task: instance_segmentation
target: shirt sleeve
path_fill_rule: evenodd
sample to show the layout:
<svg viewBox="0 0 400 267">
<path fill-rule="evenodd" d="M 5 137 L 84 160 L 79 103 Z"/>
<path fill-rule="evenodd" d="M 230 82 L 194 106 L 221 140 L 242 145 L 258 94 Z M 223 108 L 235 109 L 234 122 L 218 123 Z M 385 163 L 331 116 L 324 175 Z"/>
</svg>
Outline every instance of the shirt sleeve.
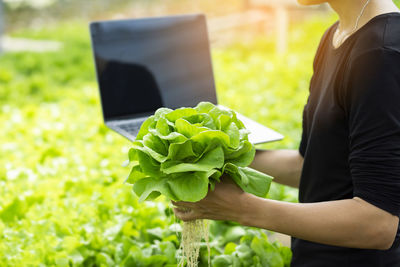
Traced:
<svg viewBox="0 0 400 267">
<path fill-rule="evenodd" d="M 370 51 L 360 56 L 351 63 L 346 91 L 346 104 L 349 127 L 349 164 L 354 186 L 354 195 L 394 215 L 400 216 L 400 52 L 383 48 Z"/>
</svg>

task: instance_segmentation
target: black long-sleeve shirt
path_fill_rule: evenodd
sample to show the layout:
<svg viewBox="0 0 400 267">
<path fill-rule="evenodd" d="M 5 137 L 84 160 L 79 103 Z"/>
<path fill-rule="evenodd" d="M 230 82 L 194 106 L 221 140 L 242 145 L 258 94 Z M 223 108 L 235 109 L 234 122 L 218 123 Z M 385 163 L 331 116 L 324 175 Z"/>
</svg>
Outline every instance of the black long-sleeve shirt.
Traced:
<svg viewBox="0 0 400 267">
<path fill-rule="evenodd" d="M 310 94 L 303 113 L 303 132 L 299 150 L 304 159 L 299 191 L 299 201 L 305 203 L 348 199 L 358 197 L 396 216 L 400 216 L 400 13 L 387 13 L 375 17 L 347 39 L 339 48 L 335 49 L 332 44 L 333 35 L 338 26 L 338 22 L 329 28 L 322 39 L 314 61 L 314 73 L 310 86 Z M 348 248 L 324 245 L 295 238 L 292 239 L 293 267 L 363 267 L 400 266 L 400 237 L 399 232 L 391 249 L 386 251 Z"/>
</svg>

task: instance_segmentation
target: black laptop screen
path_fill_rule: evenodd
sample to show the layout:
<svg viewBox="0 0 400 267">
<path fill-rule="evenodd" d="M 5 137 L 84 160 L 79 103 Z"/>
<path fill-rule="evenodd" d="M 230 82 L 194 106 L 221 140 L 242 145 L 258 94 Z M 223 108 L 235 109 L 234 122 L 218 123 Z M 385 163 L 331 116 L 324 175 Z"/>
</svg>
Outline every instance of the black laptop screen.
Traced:
<svg viewBox="0 0 400 267">
<path fill-rule="evenodd" d="M 194 106 L 201 101 L 209 101 L 216 104 L 216 95 L 209 48 L 209 43 L 205 19 L 204 15 L 197 15 L 175 16 L 168 17 L 113 21 L 95 22 L 91 24 L 91 33 L 104 118 L 109 119 L 125 116 L 132 116 L 142 113 L 154 112 L 157 108 L 162 107 L 176 108 L 184 106 Z"/>
</svg>

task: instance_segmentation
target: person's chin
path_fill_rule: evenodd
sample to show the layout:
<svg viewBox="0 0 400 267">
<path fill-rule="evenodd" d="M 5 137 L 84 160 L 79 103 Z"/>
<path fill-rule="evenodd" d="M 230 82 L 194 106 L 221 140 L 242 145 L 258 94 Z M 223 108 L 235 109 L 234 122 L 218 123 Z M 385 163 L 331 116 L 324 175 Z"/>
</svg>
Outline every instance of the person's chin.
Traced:
<svg viewBox="0 0 400 267">
<path fill-rule="evenodd" d="M 317 5 L 322 4 L 327 2 L 327 0 L 297 0 L 299 4 L 304 5 Z"/>
</svg>

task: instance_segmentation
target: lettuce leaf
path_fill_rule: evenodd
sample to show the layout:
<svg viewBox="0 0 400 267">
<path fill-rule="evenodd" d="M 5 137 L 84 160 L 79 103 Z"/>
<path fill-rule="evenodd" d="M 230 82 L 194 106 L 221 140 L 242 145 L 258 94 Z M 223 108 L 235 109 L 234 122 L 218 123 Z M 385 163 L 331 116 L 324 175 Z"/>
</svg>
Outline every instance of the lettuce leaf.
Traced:
<svg viewBox="0 0 400 267">
<path fill-rule="evenodd" d="M 163 194 L 171 200 L 197 202 L 207 195 L 209 188 L 213 189 L 223 173 L 227 173 L 244 191 L 264 198 L 268 193 L 272 177 L 247 167 L 253 161 L 255 154 L 255 147 L 248 140 L 249 132 L 241 121 L 237 119 L 236 113 L 231 110 L 221 109 L 209 102 L 201 102 L 194 108 L 181 108 L 174 110 L 166 108 L 159 109 L 143 123 L 129 153 L 129 161 L 133 166 L 126 182 L 132 184 L 135 194 L 139 197 L 139 201 L 152 200 Z"/>
</svg>

